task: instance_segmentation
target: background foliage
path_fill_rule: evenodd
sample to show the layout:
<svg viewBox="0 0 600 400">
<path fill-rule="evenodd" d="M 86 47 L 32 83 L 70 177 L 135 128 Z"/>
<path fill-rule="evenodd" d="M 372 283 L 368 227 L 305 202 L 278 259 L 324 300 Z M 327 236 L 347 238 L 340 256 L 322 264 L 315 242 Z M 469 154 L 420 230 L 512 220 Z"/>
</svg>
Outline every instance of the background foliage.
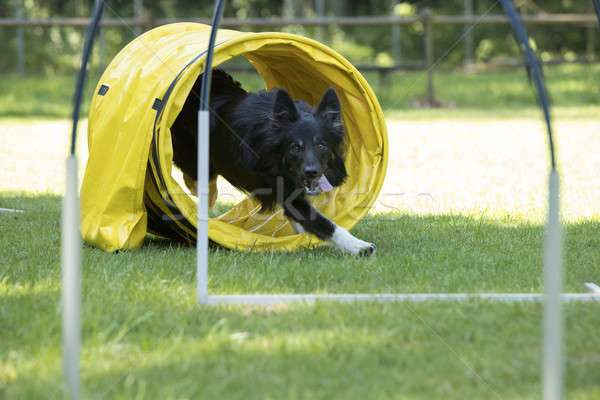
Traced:
<svg viewBox="0 0 600 400">
<path fill-rule="evenodd" d="M 392 64 L 392 28 L 388 26 L 341 27 L 336 25 L 328 26 L 317 32 L 317 28 L 296 26 L 263 28 L 249 25 L 241 29 L 255 31 L 281 29 L 311 37 L 317 37 L 347 57 L 354 63 L 386 65 Z M 26 72 L 49 74 L 70 72 L 78 65 L 84 29 L 68 27 L 29 27 L 25 29 Z M 423 8 L 430 7 L 434 14 L 456 15 L 464 13 L 464 0 L 412 0 L 401 2 L 394 0 L 330 0 L 325 2 L 326 16 L 403 15 L 417 15 Z M 577 58 L 590 50 L 587 46 L 596 47 L 594 37 L 598 33 L 583 25 L 529 25 L 530 33 L 543 57 Z M 87 17 L 93 1 L 79 0 L 0 0 L 0 18 L 15 17 L 18 2 L 23 2 L 25 18 L 33 19 L 56 17 Z M 480 25 L 473 29 L 475 61 L 483 61 L 495 57 L 516 57 L 519 53 L 508 24 Z M 208 18 L 212 15 L 213 2 L 189 0 L 145 0 L 144 15 L 159 18 Z M 451 67 L 463 63 L 465 49 L 460 39 L 465 27 L 460 25 L 435 26 L 434 35 L 436 59 L 452 49 L 444 58 L 444 66 Z M 283 0 L 229 0 L 225 10 L 225 16 L 242 19 L 253 17 L 278 17 L 284 15 Z M 514 0 L 522 13 L 579 13 L 592 12 L 592 0 L 545 0 L 536 2 L 532 0 Z M 105 65 L 124 45 L 135 37 L 134 27 L 105 28 L 102 44 L 95 57 L 95 65 Z M 419 62 L 423 56 L 423 26 L 419 23 L 401 27 L 400 41 L 401 63 Z M 0 28 L 0 54 L 0 73 L 16 71 L 15 49 L 16 28 Z M 107 0 L 106 18 L 127 18 L 133 16 L 133 0 Z M 502 9 L 497 0 L 473 0 L 475 14 L 502 14 Z M 315 15 L 315 0 L 292 0 L 295 16 L 310 17 Z"/>
</svg>

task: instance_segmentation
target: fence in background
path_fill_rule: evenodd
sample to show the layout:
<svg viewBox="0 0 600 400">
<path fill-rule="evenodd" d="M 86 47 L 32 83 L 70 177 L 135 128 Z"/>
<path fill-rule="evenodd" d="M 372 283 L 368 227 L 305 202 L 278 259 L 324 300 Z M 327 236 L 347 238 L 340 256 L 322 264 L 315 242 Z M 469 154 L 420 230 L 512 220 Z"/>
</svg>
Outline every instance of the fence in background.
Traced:
<svg viewBox="0 0 600 400">
<path fill-rule="evenodd" d="M 420 22 L 423 26 L 423 45 L 424 61 L 415 63 L 400 63 L 399 48 L 392 49 L 394 65 L 385 67 L 374 65 L 357 65 L 360 71 L 377 71 L 384 80 L 390 72 L 423 70 L 427 70 L 427 103 L 431 106 L 436 105 L 433 74 L 435 69 L 433 30 L 436 25 L 466 25 L 464 34 L 465 44 L 465 67 L 470 68 L 473 62 L 473 43 L 470 30 L 473 25 L 500 24 L 510 24 L 509 19 L 503 15 L 472 15 L 472 0 L 465 0 L 465 15 L 434 15 L 429 8 L 425 8 L 417 15 L 408 17 L 388 16 L 322 17 L 324 0 L 317 0 L 317 16 L 310 18 L 295 18 L 292 13 L 285 13 L 284 18 L 248 18 L 243 20 L 228 18 L 222 20 L 221 27 L 240 27 L 244 26 L 263 27 L 281 27 L 290 25 L 311 26 L 319 28 L 331 25 L 342 26 L 377 26 L 386 25 L 392 27 L 392 38 L 397 42 L 399 35 L 399 27 Z M 24 75 L 24 56 L 25 50 L 24 29 L 30 27 L 86 27 L 90 22 L 89 18 L 67 18 L 27 19 L 23 17 L 22 4 L 19 0 L 15 18 L 0 18 L 0 28 L 16 28 L 17 34 L 16 59 L 19 74 Z M 585 25 L 588 29 L 586 49 L 586 57 L 573 60 L 554 59 L 545 63 L 552 64 L 567 62 L 584 63 L 595 61 L 595 32 L 597 21 L 593 13 L 587 14 L 550 14 L 522 15 L 523 21 L 528 24 L 566 24 Z M 134 18 L 105 18 L 100 24 L 105 27 L 130 27 L 136 35 L 144 31 L 164 24 L 176 22 L 198 22 L 210 25 L 210 20 L 206 18 L 192 19 L 155 18 L 143 11 L 142 0 L 134 0 Z M 519 59 L 509 61 L 511 65 L 523 65 L 523 61 Z M 324 31 L 317 29 L 316 35 L 321 41 Z M 104 46 L 102 36 L 98 42 L 101 54 Z"/>
</svg>

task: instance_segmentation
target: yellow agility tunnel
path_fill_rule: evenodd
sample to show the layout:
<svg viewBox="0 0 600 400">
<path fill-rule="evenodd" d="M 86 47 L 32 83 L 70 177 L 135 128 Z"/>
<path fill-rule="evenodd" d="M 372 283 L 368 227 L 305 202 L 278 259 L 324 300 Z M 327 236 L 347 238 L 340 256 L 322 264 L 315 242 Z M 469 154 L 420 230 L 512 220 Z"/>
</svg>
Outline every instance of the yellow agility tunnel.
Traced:
<svg viewBox="0 0 600 400">
<path fill-rule="evenodd" d="M 106 69 L 96 87 L 91 105 L 88 126 L 89 155 L 81 191 L 82 215 L 82 236 L 87 243 L 108 251 L 141 247 L 147 232 L 194 243 L 196 235 L 196 199 L 184 190 L 171 174 L 173 168 L 170 129 L 198 77 L 202 73 L 210 34 L 210 26 L 194 23 L 177 23 L 158 27 L 138 37 L 121 50 Z M 236 56 L 245 56 L 265 81 L 267 89 L 283 87 L 293 96 L 315 106 L 329 86 L 335 89 L 341 102 L 346 132 L 346 167 L 349 175 L 345 184 L 312 200 L 314 206 L 340 226 L 350 230 L 366 214 L 377 198 L 385 176 L 388 154 L 387 135 L 383 115 L 375 95 L 364 78 L 348 61 L 331 49 L 313 40 L 286 33 L 253 33 L 222 29 L 218 31 L 214 54 L 213 68 Z M 279 206 L 271 213 L 259 213 L 259 202 L 249 196 L 229 211 L 208 221 L 209 239 L 227 248 L 245 250 L 288 250 L 319 245 L 319 240 L 309 234 L 296 234 Z"/>
</svg>

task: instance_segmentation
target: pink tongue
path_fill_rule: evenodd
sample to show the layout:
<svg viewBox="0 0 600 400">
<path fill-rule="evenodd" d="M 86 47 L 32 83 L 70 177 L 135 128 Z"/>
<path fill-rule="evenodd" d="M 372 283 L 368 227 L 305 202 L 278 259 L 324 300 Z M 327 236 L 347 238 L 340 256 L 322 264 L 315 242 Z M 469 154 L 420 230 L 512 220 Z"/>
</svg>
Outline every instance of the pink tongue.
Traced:
<svg viewBox="0 0 600 400">
<path fill-rule="evenodd" d="M 318 183 L 322 191 L 327 192 L 331 191 L 333 188 L 333 187 L 328 180 L 324 174 L 323 174 L 319 180 Z"/>
</svg>

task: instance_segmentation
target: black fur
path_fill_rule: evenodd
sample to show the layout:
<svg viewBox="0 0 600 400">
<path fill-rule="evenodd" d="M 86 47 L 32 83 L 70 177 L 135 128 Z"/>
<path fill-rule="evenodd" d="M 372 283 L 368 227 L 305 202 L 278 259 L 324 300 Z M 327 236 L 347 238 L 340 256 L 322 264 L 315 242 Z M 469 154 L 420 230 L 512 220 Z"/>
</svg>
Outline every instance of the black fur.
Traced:
<svg viewBox="0 0 600 400">
<path fill-rule="evenodd" d="M 214 69 L 212 78 L 210 106 L 210 180 L 220 174 L 232 184 L 259 199 L 265 209 L 272 209 L 277 202 L 282 205 L 287 216 L 301 224 L 304 229 L 322 239 L 330 239 L 336 226 L 312 207 L 304 196 L 318 192 L 317 180 L 324 174 L 333 187 L 342 185 L 347 175 L 343 159 L 345 133 L 342 121 L 340 103 L 334 89 L 327 90 L 318 106 L 314 108 L 301 100 L 293 101 L 288 93 L 282 89 L 253 93 L 247 92 L 223 70 Z M 171 130 L 173 145 L 174 163 L 194 181 L 197 177 L 197 116 L 201 78 L 198 78 Z"/>
</svg>

